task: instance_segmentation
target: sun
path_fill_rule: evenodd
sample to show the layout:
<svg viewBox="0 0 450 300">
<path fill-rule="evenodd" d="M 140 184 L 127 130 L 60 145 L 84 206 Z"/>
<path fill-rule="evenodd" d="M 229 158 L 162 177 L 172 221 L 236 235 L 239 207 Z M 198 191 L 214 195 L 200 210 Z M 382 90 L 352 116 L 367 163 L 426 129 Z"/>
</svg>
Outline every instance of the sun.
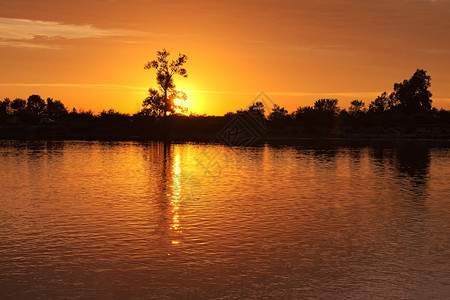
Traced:
<svg viewBox="0 0 450 300">
<path fill-rule="evenodd" d="M 173 100 L 174 105 L 177 107 L 176 112 L 178 113 L 185 114 L 188 112 L 189 108 L 189 106 L 188 99 L 185 100 L 177 98 Z"/>
<path fill-rule="evenodd" d="M 180 99 L 176 98 L 174 101 L 174 103 L 176 106 L 180 106 L 183 107 L 184 105 L 184 101 Z"/>
</svg>

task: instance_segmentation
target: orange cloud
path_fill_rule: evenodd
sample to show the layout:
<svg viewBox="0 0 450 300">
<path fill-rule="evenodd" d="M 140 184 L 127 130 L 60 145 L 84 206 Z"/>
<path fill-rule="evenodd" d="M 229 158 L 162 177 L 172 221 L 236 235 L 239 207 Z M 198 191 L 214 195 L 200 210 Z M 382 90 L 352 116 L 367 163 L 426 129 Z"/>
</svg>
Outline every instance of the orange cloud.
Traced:
<svg viewBox="0 0 450 300">
<path fill-rule="evenodd" d="M 80 25 L 64 24 L 56 22 L 24 19 L 6 18 L 0 18 L 0 46 L 57 49 L 57 46 L 48 45 L 32 42 L 37 37 L 43 37 L 51 39 L 59 38 L 70 39 L 96 38 L 103 37 L 132 36 L 143 36 L 148 34 L 146 33 L 137 31 L 118 29 L 104 29 L 92 26 L 93 25 Z"/>
</svg>

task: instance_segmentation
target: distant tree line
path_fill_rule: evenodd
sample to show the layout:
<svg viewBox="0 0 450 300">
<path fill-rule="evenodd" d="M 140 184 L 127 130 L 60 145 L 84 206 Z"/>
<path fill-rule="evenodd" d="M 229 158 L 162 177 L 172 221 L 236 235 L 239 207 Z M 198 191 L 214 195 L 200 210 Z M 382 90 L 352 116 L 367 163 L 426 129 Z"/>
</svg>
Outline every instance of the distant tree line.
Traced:
<svg viewBox="0 0 450 300">
<path fill-rule="evenodd" d="M 129 117 L 129 114 L 121 114 L 113 109 L 105 110 L 97 114 L 90 110 L 87 111 L 83 110 L 78 111 L 75 107 L 69 112 L 68 108 L 59 100 L 55 100 L 52 98 L 42 99 L 40 95 L 31 95 L 26 99 L 16 98 L 12 100 L 8 98 L 4 98 L 4 100 L 0 100 L 0 124 L 11 123 L 18 123 L 33 124 L 40 123 L 44 119 L 49 119 L 55 121 L 66 121 L 75 119 L 86 120 L 93 120 L 97 118 L 102 118 L 107 119 L 113 117 Z"/>
<path fill-rule="evenodd" d="M 30 95 L 27 100 L 19 98 L 12 100 L 6 98 L 2 101 L 0 101 L 0 122 L 4 123 L 8 122 L 26 122 L 33 123 L 42 119 L 43 118 L 60 119 L 66 116 L 68 113 L 67 109 L 61 101 L 49 98 L 45 101 L 38 95 Z"/>
<path fill-rule="evenodd" d="M 450 110 L 438 109 L 432 107 L 431 91 L 429 91 L 431 78 L 424 70 L 418 69 L 411 78 L 394 84 L 393 92 L 389 94 L 385 92 L 372 101 L 367 108 L 364 101 L 356 99 L 351 101 L 349 109 L 340 109 L 338 99 L 318 99 L 313 106 L 298 107 L 294 112 L 290 113 L 284 108 L 277 105 L 273 107 L 267 118 L 272 127 L 279 130 L 283 128 L 288 130 L 293 127 L 301 127 L 313 133 L 336 130 L 348 132 L 359 128 L 370 127 L 391 127 L 400 126 L 404 127 L 438 125 L 450 125 Z M 249 110 L 255 109 L 264 111 L 262 103 L 255 103 Z"/>
<path fill-rule="evenodd" d="M 257 102 L 246 109 L 260 114 L 261 118 L 266 119 L 268 136 L 294 137 L 347 136 L 362 134 L 418 133 L 424 132 L 421 136 L 436 136 L 450 138 L 450 110 L 433 108 L 430 89 L 431 77 L 423 70 L 418 69 L 411 78 L 395 84 L 392 93 L 384 92 L 367 105 L 361 100 L 354 99 L 347 109 L 340 109 L 338 99 L 319 99 L 311 106 L 300 107 L 290 113 L 283 107 L 275 105 L 266 116 L 266 108 L 263 103 Z M 221 117 L 192 115 L 188 116 L 175 113 L 172 106 L 168 106 L 166 111 L 162 105 L 165 101 L 165 91 L 160 88 L 157 114 L 148 113 L 152 108 L 148 101 L 144 101 L 142 111 L 133 115 L 123 114 L 111 109 L 96 114 L 91 111 L 79 111 L 74 108 L 69 112 L 66 106 L 61 101 L 48 98 L 44 101 L 39 95 L 30 95 L 27 100 L 18 98 L 11 100 L 7 98 L 0 102 L 0 137 L 20 136 L 25 133 L 14 133 L 18 130 L 3 125 L 14 124 L 23 126 L 40 124 L 57 138 L 84 138 L 127 139 L 131 137 L 141 137 L 147 139 L 158 139 L 170 136 L 180 140 L 211 140 L 234 116 L 244 112 L 240 110 L 234 113 L 228 113 Z M 168 65 L 178 69 L 177 62 L 184 63 L 184 56 L 180 56 L 179 60 Z M 185 71 L 172 71 L 168 73 L 163 69 L 161 73 L 166 74 L 185 73 Z M 43 119 L 51 119 L 52 123 L 50 127 Z M 161 75 L 160 77 L 170 83 L 170 80 Z M 152 67 L 158 67 L 151 61 Z M 174 87 L 171 83 L 168 87 Z"/>
</svg>

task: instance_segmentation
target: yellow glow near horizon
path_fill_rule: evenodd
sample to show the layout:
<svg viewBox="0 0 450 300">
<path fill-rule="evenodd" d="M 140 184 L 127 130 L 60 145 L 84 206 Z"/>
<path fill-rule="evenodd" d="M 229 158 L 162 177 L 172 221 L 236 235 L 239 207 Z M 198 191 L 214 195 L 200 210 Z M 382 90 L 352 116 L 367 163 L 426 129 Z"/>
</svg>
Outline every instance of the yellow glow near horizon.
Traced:
<svg viewBox="0 0 450 300">
<path fill-rule="evenodd" d="M 176 106 L 182 107 L 183 111 L 179 110 L 176 112 L 181 114 L 188 115 L 194 113 L 194 114 L 198 113 L 200 108 L 201 108 L 201 102 L 197 101 L 199 100 L 197 96 L 194 96 L 194 93 L 187 89 L 181 89 L 181 91 L 185 93 L 187 97 L 186 100 L 181 99 L 177 98 L 173 101 Z"/>
</svg>

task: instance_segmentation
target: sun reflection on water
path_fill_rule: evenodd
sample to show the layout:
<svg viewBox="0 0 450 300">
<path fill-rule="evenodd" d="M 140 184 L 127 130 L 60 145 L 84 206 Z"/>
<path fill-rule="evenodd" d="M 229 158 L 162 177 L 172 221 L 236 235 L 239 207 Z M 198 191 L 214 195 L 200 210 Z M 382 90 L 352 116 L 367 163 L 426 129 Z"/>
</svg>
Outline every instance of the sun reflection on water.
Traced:
<svg viewBox="0 0 450 300">
<path fill-rule="evenodd" d="M 172 177 L 171 179 L 172 183 L 170 186 L 171 191 L 170 200 L 171 210 L 173 215 L 172 219 L 172 223 L 170 229 L 178 235 L 182 233 L 182 228 L 180 222 L 180 206 L 182 199 L 182 195 L 181 193 L 182 189 L 180 177 L 181 173 L 181 159 L 179 149 L 176 147 L 174 147 L 172 170 Z M 172 240 L 172 244 L 179 244 L 179 240 Z"/>
</svg>

